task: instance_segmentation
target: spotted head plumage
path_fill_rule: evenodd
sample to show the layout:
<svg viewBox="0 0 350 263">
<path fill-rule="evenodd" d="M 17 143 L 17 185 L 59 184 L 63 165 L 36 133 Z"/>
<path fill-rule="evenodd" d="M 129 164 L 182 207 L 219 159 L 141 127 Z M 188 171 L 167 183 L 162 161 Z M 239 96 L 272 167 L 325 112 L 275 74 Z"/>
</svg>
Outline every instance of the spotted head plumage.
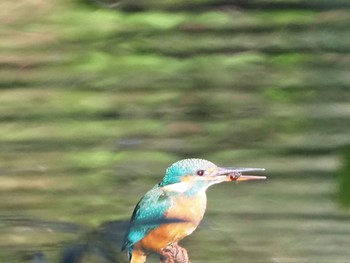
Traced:
<svg viewBox="0 0 350 263">
<path fill-rule="evenodd" d="M 160 186 L 165 186 L 170 184 L 179 183 L 184 176 L 192 176 L 190 175 L 196 176 L 198 172 L 203 171 L 210 169 L 215 169 L 217 168 L 215 164 L 209 161 L 202 159 L 194 158 L 190 158 L 192 159 L 187 159 L 181 160 L 172 164 L 171 166 L 167 168 L 166 173 L 164 177 L 162 183 L 161 181 Z"/>
</svg>

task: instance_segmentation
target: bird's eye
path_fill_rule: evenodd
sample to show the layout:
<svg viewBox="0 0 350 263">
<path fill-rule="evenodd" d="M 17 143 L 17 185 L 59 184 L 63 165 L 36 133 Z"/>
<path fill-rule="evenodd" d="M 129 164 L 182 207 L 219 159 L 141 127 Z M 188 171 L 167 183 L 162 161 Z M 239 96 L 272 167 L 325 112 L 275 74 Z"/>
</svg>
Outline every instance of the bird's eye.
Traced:
<svg viewBox="0 0 350 263">
<path fill-rule="evenodd" d="M 203 175 L 205 171 L 203 170 L 198 170 L 197 173 L 197 175 L 202 176 L 203 176 Z"/>
</svg>

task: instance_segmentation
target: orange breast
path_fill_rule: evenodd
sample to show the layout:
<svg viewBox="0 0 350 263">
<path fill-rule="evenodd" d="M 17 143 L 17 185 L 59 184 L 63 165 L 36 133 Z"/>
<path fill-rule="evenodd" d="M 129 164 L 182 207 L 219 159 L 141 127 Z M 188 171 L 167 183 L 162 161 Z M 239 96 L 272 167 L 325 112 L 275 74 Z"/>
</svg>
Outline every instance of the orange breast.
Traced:
<svg viewBox="0 0 350 263">
<path fill-rule="evenodd" d="M 182 239 L 193 232 L 195 230 L 202 219 L 206 208 L 206 197 L 205 193 L 192 197 L 177 197 L 174 201 L 173 199 L 173 204 L 166 214 L 167 219 L 168 218 L 184 219 L 187 222 L 164 224 L 150 232 L 150 233 L 136 244 L 135 243 L 134 249 L 140 249 L 146 251 L 160 252 L 164 248 L 170 244 L 175 243 Z"/>
</svg>

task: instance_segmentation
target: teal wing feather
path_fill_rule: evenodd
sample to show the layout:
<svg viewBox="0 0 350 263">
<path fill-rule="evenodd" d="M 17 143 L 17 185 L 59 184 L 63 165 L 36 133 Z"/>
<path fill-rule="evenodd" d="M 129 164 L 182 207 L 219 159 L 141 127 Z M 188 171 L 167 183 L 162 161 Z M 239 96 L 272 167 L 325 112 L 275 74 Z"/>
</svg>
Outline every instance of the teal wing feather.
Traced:
<svg viewBox="0 0 350 263">
<path fill-rule="evenodd" d="M 150 232 L 156 228 L 163 223 L 169 223 L 165 216 L 166 211 L 171 207 L 172 203 L 171 197 L 165 194 L 163 190 L 157 185 L 149 191 L 145 195 L 138 203 L 135 208 L 131 218 L 129 228 L 124 238 L 122 249 L 123 250 L 132 248 L 133 245 L 142 239 Z"/>
</svg>

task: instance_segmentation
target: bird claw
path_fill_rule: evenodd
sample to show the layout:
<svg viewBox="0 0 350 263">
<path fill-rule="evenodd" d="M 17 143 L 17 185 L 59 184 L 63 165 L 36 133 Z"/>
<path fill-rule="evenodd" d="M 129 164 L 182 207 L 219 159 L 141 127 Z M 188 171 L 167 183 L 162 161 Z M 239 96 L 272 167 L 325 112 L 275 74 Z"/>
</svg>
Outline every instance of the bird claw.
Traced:
<svg viewBox="0 0 350 263">
<path fill-rule="evenodd" d="M 187 251 L 183 248 L 176 244 L 177 245 L 171 245 L 164 249 L 163 248 L 163 252 L 161 256 L 161 263 L 190 263 L 190 262 Z"/>
</svg>

